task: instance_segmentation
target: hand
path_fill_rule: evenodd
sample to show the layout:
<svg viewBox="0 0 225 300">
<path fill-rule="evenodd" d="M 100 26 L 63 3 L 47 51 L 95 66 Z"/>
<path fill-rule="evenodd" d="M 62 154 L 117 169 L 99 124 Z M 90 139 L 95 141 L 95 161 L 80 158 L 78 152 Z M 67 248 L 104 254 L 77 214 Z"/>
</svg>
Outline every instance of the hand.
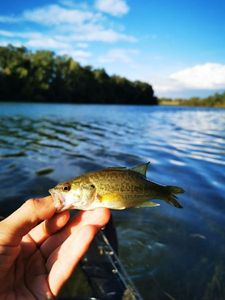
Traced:
<svg viewBox="0 0 225 300">
<path fill-rule="evenodd" d="M 40 199 L 34 199 L 26 201 L 21 207 L 8 217 L 0 222 L 0 299 L 54 299 L 58 294 L 63 285 L 67 280 L 82 257 L 85 253 L 98 230 L 108 222 L 110 214 L 108 209 L 101 208 L 91 211 L 80 211 L 73 220 L 69 220 L 69 212 L 65 211 L 55 215 L 55 209 L 51 196 Z"/>
</svg>

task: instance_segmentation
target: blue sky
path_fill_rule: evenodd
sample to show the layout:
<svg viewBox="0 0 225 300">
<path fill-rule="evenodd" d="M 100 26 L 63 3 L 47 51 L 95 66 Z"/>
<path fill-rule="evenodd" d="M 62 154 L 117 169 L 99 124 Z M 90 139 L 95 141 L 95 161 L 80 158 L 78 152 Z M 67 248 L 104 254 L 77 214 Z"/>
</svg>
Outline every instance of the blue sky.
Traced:
<svg viewBox="0 0 225 300">
<path fill-rule="evenodd" d="M 225 0 L 104 0 L 81 1 L 75 0 L 31 0 L 27 1 L 15 0 L 14 1 L 0 1 L 0 45 L 6 45 L 10 43 L 17 46 L 24 45 L 30 50 L 43 49 L 51 50 L 58 54 L 68 54 L 83 65 L 89 64 L 96 68 L 103 67 L 110 74 L 117 74 L 133 80 L 142 80 L 152 84 L 157 96 L 179 97 L 202 96 L 225 90 Z"/>
</svg>

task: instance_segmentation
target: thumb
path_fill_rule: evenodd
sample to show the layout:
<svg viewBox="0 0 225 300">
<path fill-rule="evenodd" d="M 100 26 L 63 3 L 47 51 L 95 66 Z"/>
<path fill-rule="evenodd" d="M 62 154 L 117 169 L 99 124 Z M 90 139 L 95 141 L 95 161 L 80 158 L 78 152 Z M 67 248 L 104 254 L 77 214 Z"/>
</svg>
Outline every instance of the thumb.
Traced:
<svg viewBox="0 0 225 300">
<path fill-rule="evenodd" d="M 52 217 L 56 210 L 54 206 L 52 196 L 47 197 L 38 199 L 32 199 L 28 200 L 19 208 L 4 220 L 0 222 L 0 245 L 6 244 L 10 246 L 15 246 L 19 244 L 24 235 L 25 235 L 34 227 L 40 222 L 44 220 L 48 219 Z"/>
</svg>

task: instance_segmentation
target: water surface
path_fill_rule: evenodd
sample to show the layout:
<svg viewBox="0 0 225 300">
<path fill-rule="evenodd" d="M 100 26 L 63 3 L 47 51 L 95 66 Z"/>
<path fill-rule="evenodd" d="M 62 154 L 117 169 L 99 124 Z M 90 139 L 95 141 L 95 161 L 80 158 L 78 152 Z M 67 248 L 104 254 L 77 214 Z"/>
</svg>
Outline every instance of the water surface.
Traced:
<svg viewBox="0 0 225 300">
<path fill-rule="evenodd" d="M 225 257 L 225 229 L 225 110 L 217 109 L 170 107 L 77 105 L 0 104 L 0 180 L 1 184 L 0 205 L 0 214 L 6 215 L 29 197 L 46 195 L 48 189 L 57 183 L 91 170 L 109 166 L 133 166 L 139 163 L 150 161 L 151 165 L 147 176 L 152 180 L 164 184 L 182 186 L 186 192 L 179 198 L 184 208 L 178 209 L 163 203 L 157 208 L 132 209 L 113 213 L 117 227 L 120 249 L 120 256 L 133 280 L 145 299 L 225 299 Z"/>
</svg>

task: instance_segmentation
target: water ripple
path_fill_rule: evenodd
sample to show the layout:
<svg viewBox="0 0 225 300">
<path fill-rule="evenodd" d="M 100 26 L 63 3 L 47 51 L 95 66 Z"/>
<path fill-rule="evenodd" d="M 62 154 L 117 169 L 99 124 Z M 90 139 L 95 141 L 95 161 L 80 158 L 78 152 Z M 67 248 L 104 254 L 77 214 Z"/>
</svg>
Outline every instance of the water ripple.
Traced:
<svg viewBox="0 0 225 300">
<path fill-rule="evenodd" d="M 165 184 L 182 186 L 186 192 L 181 198 L 184 209 L 179 211 L 163 203 L 159 209 L 131 210 L 114 214 L 118 230 L 121 256 L 143 295 L 148 296 L 149 282 L 151 279 L 153 292 L 156 279 L 160 282 L 160 286 L 178 299 L 211 299 L 206 297 L 206 286 L 213 286 L 214 266 L 225 264 L 224 257 L 217 253 L 224 253 L 225 238 L 224 234 L 225 188 L 225 110 L 180 108 L 116 106 L 106 106 L 34 105 L 2 105 L 0 112 L 0 175 L 1 189 L 7 192 L 0 195 L 0 202 L 8 205 L 1 205 L 1 210 L 13 208 L 27 198 L 46 194 L 48 189 L 56 183 L 78 175 L 84 172 L 108 166 L 129 166 L 148 161 L 152 162 L 148 174 L 149 179 Z M 195 238 L 190 241 L 190 235 L 205 236 L 206 240 Z M 158 295 L 159 283 L 155 290 L 159 300 L 162 294 Z M 207 247 L 202 244 L 210 240 Z M 217 280 L 225 281 L 224 276 Z M 201 278 L 201 283 L 194 278 Z"/>
</svg>

